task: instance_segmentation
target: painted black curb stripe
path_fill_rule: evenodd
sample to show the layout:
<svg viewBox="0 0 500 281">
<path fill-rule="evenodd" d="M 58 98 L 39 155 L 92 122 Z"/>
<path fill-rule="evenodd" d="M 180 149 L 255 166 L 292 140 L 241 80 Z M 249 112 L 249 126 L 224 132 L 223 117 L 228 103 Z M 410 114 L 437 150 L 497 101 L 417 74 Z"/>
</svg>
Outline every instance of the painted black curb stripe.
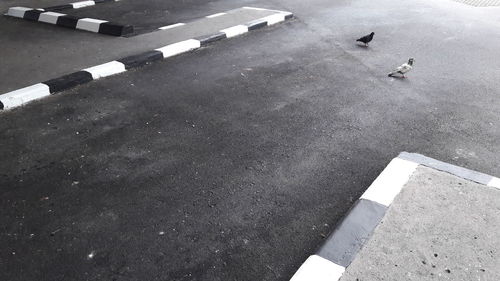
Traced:
<svg viewBox="0 0 500 281">
<path fill-rule="evenodd" d="M 105 22 L 100 24 L 98 33 L 117 36 L 122 36 L 128 34 L 133 33 L 133 26 L 129 25 L 124 25 L 116 23 L 109 22 Z"/>
<path fill-rule="evenodd" d="M 52 6 L 44 8 L 42 8 L 46 11 L 59 11 L 67 9 L 73 9 L 73 6 L 69 4 L 63 4 L 65 5 L 60 5 Z"/>
<path fill-rule="evenodd" d="M 78 71 L 58 78 L 52 79 L 42 83 L 49 86 L 50 92 L 52 94 L 75 87 L 76 86 L 92 81 L 93 79 L 92 75 L 88 72 L 84 71 Z"/>
<path fill-rule="evenodd" d="M 447 163 L 415 153 L 401 152 L 398 157 L 399 158 L 417 163 L 421 165 L 429 167 L 434 169 L 452 174 L 462 178 L 476 182 L 482 184 L 487 185 L 494 177 L 489 175 L 471 170 L 451 164 Z"/>
<path fill-rule="evenodd" d="M 135 55 L 129 56 L 118 60 L 116 61 L 120 62 L 124 64 L 126 69 L 130 69 L 146 65 L 146 64 L 154 62 L 154 61 L 158 61 L 163 60 L 163 53 L 159 51 L 154 50 Z"/>
<path fill-rule="evenodd" d="M 371 236 L 373 231 L 383 218 L 388 208 L 378 203 L 369 200 L 359 199 L 353 206 L 348 213 L 322 246 L 317 252 L 316 255 L 320 256 L 337 264 L 346 267 L 351 263 L 356 255 L 365 243 Z"/>
<path fill-rule="evenodd" d="M 66 15 L 64 16 L 62 16 L 58 17 L 56 24 L 56 25 L 74 29 L 76 29 L 76 28 L 79 18 L 74 16 Z"/>
<path fill-rule="evenodd" d="M 25 11 L 23 18 L 24 19 L 32 21 L 38 21 L 41 13 L 45 12 L 46 11 L 35 10 Z"/>
<path fill-rule="evenodd" d="M 227 38 L 227 35 L 223 32 L 220 32 L 206 36 L 202 36 L 195 38 L 196 40 L 200 41 L 201 46 L 204 46 L 210 43 Z"/>
<path fill-rule="evenodd" d="M 248 24 L 247 25 L 249 31 L 255 30 L 263 27 L 267 26 L 267 21 L 255 21 L 257 22 L 252 22 Z"/>
</svg>

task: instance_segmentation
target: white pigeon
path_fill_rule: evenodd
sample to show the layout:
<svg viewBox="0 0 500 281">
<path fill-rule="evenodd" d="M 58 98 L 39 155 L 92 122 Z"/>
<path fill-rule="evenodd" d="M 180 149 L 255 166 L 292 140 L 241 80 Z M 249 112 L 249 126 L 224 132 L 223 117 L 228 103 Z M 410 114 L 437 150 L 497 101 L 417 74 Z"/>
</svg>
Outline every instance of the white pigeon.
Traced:
<svg viewBox="0 0 500 281">
<path fill-rule="evenodd" d="M 408 62 L 403 64 L 402 65 L 398 67 L 393 71 L 388 74 L 389 77 L 393 77 L 396 74 L 401 74 L 402 76 L 402 78 L 406 78 L 404 74 L 412 70 L 412 66 L 414 62 L 414 58 L 409 58 Z"/>
</svg>

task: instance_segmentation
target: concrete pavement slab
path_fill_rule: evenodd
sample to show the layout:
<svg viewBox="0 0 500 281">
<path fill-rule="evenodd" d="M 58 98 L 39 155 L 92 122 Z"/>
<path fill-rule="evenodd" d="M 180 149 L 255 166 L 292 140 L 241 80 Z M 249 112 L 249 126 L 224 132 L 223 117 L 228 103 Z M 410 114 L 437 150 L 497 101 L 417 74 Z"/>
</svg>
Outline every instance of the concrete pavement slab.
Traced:
<svg viewBox="0 0 500 281">
<path fill-rule="evenodd" d="M 418 168 L 388 211 L 382 222 L 340 280 L 344 281 L 417 280 L 497 280 L 500 275 L 499 263 L 500 240 L 497 235 L 500 231 L 500 190 L 460 178 L 454 175 L 423 166 Z"/>
<path fill-rule="evenodd" d="M 420 262 L 407 257 L 415 252 L 417 256 L 425 252 L 439 251 L 450 264 L 443 272 L 450 274 L 452 268 L 462 271 L 453 275 L 443 276 L 446 280 L 492 280 L 500 273 L 493 264 L 498 264 L 500 259 L 490 254 L 488 271 L 484 268 L 471 272 L 472 263 L 484 260 L 478 252 L 494 253 L 500 250 L 500 239 L 493 238 L 500 229 L 500 220 L 497 216 L 500 204 L 500 188 L 495 188 L 489 184 L 495 177 L 461 168 L 419 154 L 402 152 L 397 158 L 393 159 L 350 210 L 318 251 L 299 268 L 292 280 L 312 280 L 315 276 L 314 269 L 324 266 L 324 270 L 319 270 L 321 279 L 342 280 L 431 280 L 442 277 L 435 265 L 425 259 Z M 484 231 L 490 238 L 471 247 L 465 248 L 461 246 L 470 244 L 471 237 L 478 238 L 478 230 Z M 489 179 L 478 183 L 470 181 L 470 174 L 479 174 Z M 430 266 L 431 273 L 421 271 L 422 264 Z M 452 243 L 440 243 L 436 246 L 436 236 L 443 241 Z M 335 272 L 331 270 L 333 265 L 340 269 Z M 390 200 L 379 200 L 386 197 L 390 193 Z M 438 257 L 438 253 L 434 253 L 434 258 Z M 490 272 L 485 276 L 486 271 Z"/>
</svg>

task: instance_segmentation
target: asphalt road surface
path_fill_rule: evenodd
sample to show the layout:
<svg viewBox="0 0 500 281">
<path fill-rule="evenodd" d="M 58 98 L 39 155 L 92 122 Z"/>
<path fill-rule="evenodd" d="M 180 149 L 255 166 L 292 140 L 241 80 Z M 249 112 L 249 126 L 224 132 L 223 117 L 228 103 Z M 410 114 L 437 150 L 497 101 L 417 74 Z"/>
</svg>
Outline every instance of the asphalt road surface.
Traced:
<svg viewBox="0 0 500 281">
<path fill-rule="evenodd" d="M 11 111 L 0 113 L 0 250 L 0 280 L 288 280 L 300 265 L 321 243 L 338 221 L 392 158 L 402 151 L 414 152 L 493 175 L 499 175 L 499 160 L 500 69 L 494 62 L 500 52 L 499 21 L 496 8 L 478 9 L 450 1 L 357 0 L 353 1 L 297 1 L 233 1 L 223 11 L 239 6 L 251 5 L 293 11 L 297 18 L 289 22 L 216 43 L 207 48 L 79 87 Z M 387 78 L 387 73 L 411 57 L 415 58 L 415 68 L 406 79 Z M 377 35 L 369 48 L 355 46 L 354 39 L 371 31 Z M 136 1 L 134 5 L 148 9 L 149 1 Z M 217 1 L 211 6 L 222 7 L 228 2 Z M 38 70 L 49 71 L 51 65 L 42 65 Z M 52 44 L 45 39 L 39 44 Z M 11 79 L 4 75 L 0 81 Z"/>
</svg>

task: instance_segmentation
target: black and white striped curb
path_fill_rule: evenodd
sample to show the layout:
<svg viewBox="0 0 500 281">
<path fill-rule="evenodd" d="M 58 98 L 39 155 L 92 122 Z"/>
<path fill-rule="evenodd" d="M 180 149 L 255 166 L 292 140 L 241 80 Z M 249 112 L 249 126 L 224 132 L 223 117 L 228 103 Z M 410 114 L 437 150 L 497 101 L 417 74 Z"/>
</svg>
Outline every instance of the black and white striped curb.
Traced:
<svg viewBox="0 0 500 281">
<path fill-rule="evenodd" d="M 11 109 L 27 103 L 71 88 L 94 80 L 116 74 L 157 61 L 194 50 L 207 45 L 212 42 L 237 36 L 259 28 L 276 24 L 292 18 L 294 14 L 287 12 L 281 12 L 268 16 L 243 24 L 223 29 L 216 33 L 182 41 L 139 54 L 127 57 L 92 67 L 54 79 L 50 80 L 0 95 L 0 109 Z"/>
<path fill-rule="evenodd" d="M 89 18 L 81 18 L 69 15 L 51 11 L 46 11 L 43 9 L 36 9 L 24 7 L 10 7 L 6 15 L 27 20 L 52 24 L 69 28 L 116 36 L 121 36 L 133 33 L 133 26 L 110 22 L 109 21 Z"/>
<path fill-rule="evenodd" d="M 167 26 L 160 27 L 157 29 L 162 30 L 170 29 L 186 25 L 188 23 L 178 22 L 180 23 L 171 24 Z M 261 8 L 251 7 L 241 7 L 244 9 L 256 10 L 271 11 L 278 13 L 287 13 L 282 11 L 277 10 L 273 10 Z M 206 18 L 214 18 L 229 14 L 226 12 L 221 12 L 219 13 L 214 14 L 206 16 L 204 17 Z M 264 24 L 265 26 L 265 23 L 261 23 Z M 272 19 L 269 20 L 272 21 Z"/>
<path fill-rule="evenodd" d="M 93 1 L 83 1 L 75 2 L 67 4 L 52 6 L 44 8 L 43 9 L 43 10 L 48 11 L 59 11 L 69 9 L 78 9 L 95 5 L 108 2 L 117 2 L 121 0 L 95 0 Z"/>
<path fill-rule="evenodd" d="M 354 205 L 317 252 L 306 260 L 291 279 L 291 281 L 330 281 L 339 280 L 346 269 L 354 259 L 356 255 L 371 236 L 373 232 L 384 216 L 390 205 L 408 181 L 419 165 L 425 166 L 485 185 L 500 189 L 500 179 L 495 177 L 446 163 L 415 153 L 402 152 L 398 157 L 394 158 Z"/>
</svg>

